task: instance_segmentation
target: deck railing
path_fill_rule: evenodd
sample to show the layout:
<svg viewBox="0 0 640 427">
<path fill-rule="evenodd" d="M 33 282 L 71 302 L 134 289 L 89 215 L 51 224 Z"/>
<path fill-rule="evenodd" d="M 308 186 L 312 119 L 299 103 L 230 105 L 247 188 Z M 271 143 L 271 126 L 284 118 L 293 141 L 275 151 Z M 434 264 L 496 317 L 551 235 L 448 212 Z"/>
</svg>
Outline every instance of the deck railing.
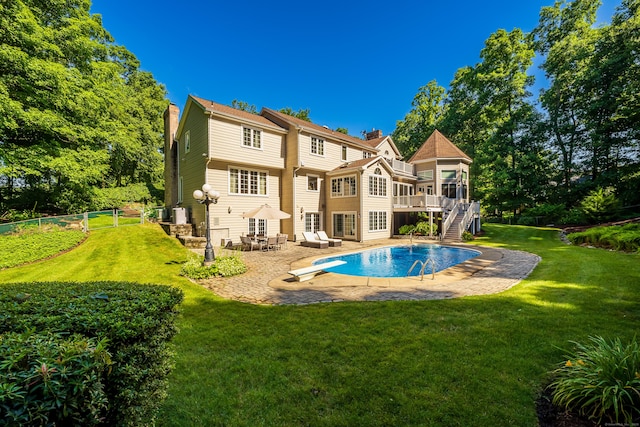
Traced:
<svg viewBox="0 0 640 427">
<path fill-rule="evenodd" d="M 395 171 L 397 171 L 412 175 L 415 175 L 415 166 L 412 164 L 404 162 L 399 160 L 393 159 L 388 159 L 384 158 L 391 166 Z"/>
<path fill-rule="evenodd" d="M 394 196 L 394 207 L 417 208 L 437 207 L 448 210 L 453 209 L 457 201 L 443 196 L 427 195 L 421 194 L 423 195 L 414 195 Z"/>
</svg>

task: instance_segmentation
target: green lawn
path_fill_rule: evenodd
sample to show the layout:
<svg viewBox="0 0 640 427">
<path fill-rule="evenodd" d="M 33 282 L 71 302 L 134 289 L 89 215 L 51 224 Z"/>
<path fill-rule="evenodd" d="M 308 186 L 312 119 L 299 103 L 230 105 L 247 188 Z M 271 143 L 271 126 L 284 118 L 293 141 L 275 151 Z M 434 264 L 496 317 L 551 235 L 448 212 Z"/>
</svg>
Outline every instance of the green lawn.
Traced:
<svg viewBox="0 0 640 427">
<path fill-rule="evenodd" d="M 94 280 L 105 279 L 174 284 L 186 291 L 179 334 L 176 339 L 177 357 L 168 397 L 159 418 L 159 425 L 296 426 L 462 425 L 485 426 L 506 425 L 537 426 L 534 401 L 541 387 L 549 380 L 547 372 L 562 360 L 570 340 L 585 342 L 590 334 L 631 339 L 640 324 L 640 256 L 565 245 L 559 241 L 557 230 L 487 224 L 485 236 L 475 241 L 479 244 L 534 252 L 543 258 L 530 277 L 514 288 L 502 294 L 441 301 L 337 303 L 279 307 L 256 306 L 223 300 L 178 276 L 179 268 L 189 253 L 154 225 L 95 230 L 81 246 L 53 260 L 0 271 L 0 282 L 35 280 Z"/>
</svg>

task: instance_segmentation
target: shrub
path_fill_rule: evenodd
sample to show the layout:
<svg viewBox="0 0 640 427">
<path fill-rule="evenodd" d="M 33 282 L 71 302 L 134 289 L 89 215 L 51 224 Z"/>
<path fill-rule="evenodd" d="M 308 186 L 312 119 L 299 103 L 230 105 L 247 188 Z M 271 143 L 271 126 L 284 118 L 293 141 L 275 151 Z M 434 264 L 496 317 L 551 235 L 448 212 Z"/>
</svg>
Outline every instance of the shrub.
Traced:
<svg viewBox="0 0 640 427">
<path fill-rule="evenodd" d="M 428 235 L 430 234 L 430 230 L 432 235 L 436 235 L 438 230 L 438 225 L 435 223 L 432 224 L 430 229 L 429 223 L 429 222 L 425 221 L 421 221 L 416 224 L 414 231 L 414 233 L 418 233 L 424 235 Z"/>
<path fill-rule="evenodd" d="M 173 352 L 169 342 L 176 332 L 175 319 L 177 315 L 177 305 L 182 301 L 182 293 L 179 289 L 163 285 L 139 284 L 120 282 L 94 282 L 90 283 L 18 283 L 2 285 L 0 291 L 0 333 L 11 332 L 20 333 L 32 329 L 37 333 L 64 333 L 78 334 L 88 338 L 107 339 L 107 351 L 112 355 L 113 370 L 104 380 L 104 390 L 108 403 L 105 419 L 106 425 L 151 425 L 160 404 L 166 395 L 167 377 L 172 367 Z"/>
<path fill-rule="evenodd" d="M 203 256 L 192 256 L 182 265 L 180 275 L 196 280 L 201 279 L 206 279 L 217 276 L 228 277 L 244 273 L 247 269 L 246 266 L 239 256 L 235 255 L 231 256 L 220 256 L 215 259 L 211 266 L 203 266 Z"/>
<path fill-rule="evenodd" d="M 544 203 L 524 210 L 518 221 L 518 225 L 534 225 L 536 226 L 558 222 L 566 212 L 566 207 L 562 204 L 556 204 Z"/>
<path fill-rule="evenodd" d="M 583 224 L 587 221 L 584 213 L 581 209 L 575 208 L 571 208 L 563 214 L 560 218 L 558 222 L 563 225 L 574 224 Z"/>
<path fill-rule="evenodd" d="M 598 188 L 587 195 L 581 202 L 581 207 L 584 213 L 591 222 L 596 223 L 606 221 L 616 216 L 619 204 L 612 188 Z"/>
<path fill-rule="evenodd" d="M 603 337 L 591 337 L 592 345 L 575 344 L 578 350 L 554 371 L 556 378 L 551 385 L 553 392 L 553 404 L 576 411 L 594 420 L 599 424 L 604 420 L 617 423 L 624 421 L 631 426 L 634 416 L 640 415 L 640 346 L 636 339 L 624 346 L 618 337 L 609 343 Z"/>
<path fill-rule="evenodd" d="M 413 233 L 415 229 L 415 225 L 408 224 L 404 224 L 406 225 L 401 226 L 398 231 L 400 235 L 404 235 Z"/>
<path fill-rule="evenodd" d="M 472 233 L 468 231 L 464 231 L 461 237 L 463 241 L 472 241 L 475 239 Z"/>
<path fill-rule="evenodd" d="M 107 400 L 104 390 L 104 380 L 112 364 L 110 356 L 105 347 L 106 339 L 87 338 L 77 335 L 70 336 L 52 333 L 38 334 L 28 331 L 21 334 L 9 333 L 0 336 L 0 409 L 0 418 L 8 424 L 19 425 L 66 425 L 81 426 L 98 425 L 107 408 Z"/>
<path fill-rule="evenodd" d="M 582 232 L 571 233 L 566 237 L 574 244 L 586 244 L 611 249 L 631 252 L 640 250 L 640 224 L 631 223 L 621 226 L 595 227 L 589 229 Z"/>
</svg>

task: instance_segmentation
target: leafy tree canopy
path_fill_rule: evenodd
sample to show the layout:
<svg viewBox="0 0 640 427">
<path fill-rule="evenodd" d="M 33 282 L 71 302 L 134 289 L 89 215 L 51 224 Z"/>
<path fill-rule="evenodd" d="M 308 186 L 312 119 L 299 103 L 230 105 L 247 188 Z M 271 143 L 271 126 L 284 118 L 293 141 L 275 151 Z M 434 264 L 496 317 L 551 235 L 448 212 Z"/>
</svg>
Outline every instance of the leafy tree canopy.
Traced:
<svg viewBox="0 0 640 427">
<path fill-rule="evenodd" d="M 59 212 L 103 208 L 95 196 L 97 190 L 143 183 L 151 187 L 160 186 L 162 177 L 162 114 L 167 104 L 165 88 L 157 83 L 149 73 L 139 70 L 139 61 L 122 46 L 118 46 L 102 25 L 101 16 L 89 14 L 90 1 L 86 0 L 9 0 L 0 3 L 0 208 L 26 209 L 37 204 L 42 211 Z"/>
</svg>

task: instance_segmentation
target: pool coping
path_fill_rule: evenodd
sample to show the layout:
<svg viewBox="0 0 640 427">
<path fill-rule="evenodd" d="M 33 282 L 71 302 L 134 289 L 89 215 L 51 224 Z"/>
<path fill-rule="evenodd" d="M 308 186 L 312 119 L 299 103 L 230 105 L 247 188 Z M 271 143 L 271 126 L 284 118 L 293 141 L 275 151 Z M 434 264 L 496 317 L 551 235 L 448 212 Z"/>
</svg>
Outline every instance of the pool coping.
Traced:
<svg viewBox="0 0 640 427">
<path fill-rule="evenodd" d="M 227 277 L 217 277 L 194 281 L 224 299 L 259 305 L 302 305 L 319 303 L 349 301 L 429 300 L 498 293 L 514 286 L 531 273 L 540 260 L 538 256 L 527 252 L 462 243 L 456 243 L 422 239 L 413 243 L 431 243 L 477 250 L 481 255 L 444 271 L 436 273 L 435 280 L 431 280 L 431 275 L 425 275 L 421 282 L 420 277 L 400 278 L 370 278 L 341 275 L 336 273 L 323 273 L 308 281 L 296 282 L 287 271 L 311 265 L 312 260 L 380 247 L 406 245 L 409 239 L 391 238 L 365 242 L 343 241 L 343 246 L 318 249 L 305 247 L 290 241 L 282 250 L 270 251 L 236 252 L 220 248 L 214 248 L 218 256 L 234 254 L 241 256 L 248 268 L 245 274 Z M 192 250 L 201 254 L 202 250 Z"/>
<path fill-rule="evenodd" d="M 387 299 L 442 299 L 473 295 L 489 294 L 501 292 L 515 285 L 531 273 L 540 260 L 539 256 L 525 252 L 464 244 L 447 243 L 440 245 L 476 250 L 480 255 L 457 265 L 436 273 L 432 280 L 432 274 L 425 275 L 422 279 L 418 276 L 391 278 L 352 276 L 330 272 L 325 272 L 308 281 L 298 282 L 289 275 L 281 275 L 269 281 L 268 286 L 276 290 L 289 291 L 316 290 L 331 294 L 345 294 L 343 300 L 363 300 L 378 299 L 374 296 L 390 290 L 401 295 L 394 296 L 389 294 Z M 311 266 L 313 261 L 329 256 L 325 254 L 304 258 L 291 263 L 291 270 Z M 387 244 L 339 253 L 342 255 L 395 245 Z"/>
</svg>

